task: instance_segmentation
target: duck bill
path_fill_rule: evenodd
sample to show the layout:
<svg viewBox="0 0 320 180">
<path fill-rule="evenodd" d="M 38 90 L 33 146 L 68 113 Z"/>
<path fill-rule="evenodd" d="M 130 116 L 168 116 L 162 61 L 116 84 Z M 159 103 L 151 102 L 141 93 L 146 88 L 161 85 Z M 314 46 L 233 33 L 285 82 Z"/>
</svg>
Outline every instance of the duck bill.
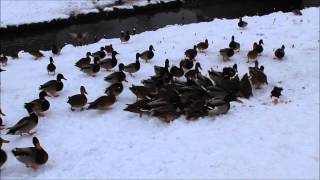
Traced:
<svg viewBox="0 0 320 180">
<path fill-rule="evenodd" d="M 85 91 L 83 92 L 87 95 L 89 94 Z"/>
<path fill-rule="evenodd" d="M 67 80 L 67 79 L 63 77 L 62 79 Z"/>
</svg>

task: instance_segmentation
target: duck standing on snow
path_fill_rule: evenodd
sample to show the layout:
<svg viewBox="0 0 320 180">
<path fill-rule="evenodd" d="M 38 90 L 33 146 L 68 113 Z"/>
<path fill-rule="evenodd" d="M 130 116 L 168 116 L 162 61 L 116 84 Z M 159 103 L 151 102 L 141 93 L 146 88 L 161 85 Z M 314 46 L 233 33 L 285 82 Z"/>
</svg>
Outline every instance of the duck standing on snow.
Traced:
<svg viewBox="0 0 320 180">
<path fill-rule="evenodd" d="M 121 31 L 120 39 L 122 43 L 128 42 L 130 39 L 130 32 L 128 31 L 127 30 L 125 34 L 124 31 Z"/>
<path fill-rule="evenodd" d="M 301 11 L 298 9 L 294 9 L 292 12 L 294 15 L 299 16 L 303 15 Z"/>
<path fill-rule="evenodd" d="M 140 64 L 139 60 L 140 54 L 138 53 L 136 53 L 136 61 L 135 63 L 131 63 L 127 65 L 124 67 L 124 71 L 129 73 L 131 77 L 132 75 L 133 77 L 133 73 L 135 73 L 139 71 L 140 69 Z"/>
<path fill-rule="evenodd" d="M 255 67 L 253 68 L 254 67 L 249 67 L 249 72 L 251 79 L 252 84 L 254 85 L 256 89 L 260 89 L 263 84 L 268 84 L 267 79 L 267 77 L 265 73 L 264 72 L 264 66 L 260 66 L 260 68 L 258 68 L 258 64 L 256 60 Z"/>
<path fill-rule="evenodd" d="M 13 155 L 15 156 L 17 160 L 23 163 L 27 168 L 31 168 L 36 169 L 40 166 L 45 164 L 48 160 L 48 154 L 41 146 L 39 141 L 37 137 L 33 137 L 33 139 L 32 139 L 34 147 L 18 148 L 14 148 L 12 151 Z"/>
<path fill-rule="evenodd" d="M 5 140 L 0 137 L 0 169 L 4 163 L 5 163 L 7 159 L 7 155 L 5 151 L 3 150 L 2 149 L 2 144 L 5 143 L 9 143 L 10 141 Z"/>
<path fill-rule="evenodd" d="M 247 63 L 251 61 L 249 60 L 256 61 L 257 60 L 258 54 L 257 48 L 258 44 L 255 42 L 253 45 L 253 49 L 248 52 L 247 57 L 248 58 Z"/>
<path fill-rule="evenodd" d="M 26 105 L 28 105 L 33 109 L 31 110 L 39 116 L 45 116 L 42 113 L 48 110 L 50 106 L 50 105 L 49 101 L 44 98 L 47 96 L 51 97 L 44 91 L 41 91 L 39 94 L 39 99 L 36 99 L 30 102 L 26 103 Z"/>
<path fill-rule="evenodd" d="M 275 86 L 271 92 L 271 96 L 269 97 L 274 98 L 272 97 L 276 98 L 279 98 L 281 95 L 281 93 L 283 89 L 284 88 L 280 87 Z"/>
<path fill-rule="evenodd" d="M 251 83 L 250 82 L 248 74 L 246 73 L 242 78 L 240 82 L 240 91 L 241 97 L 247 98 L 248 99 L 252 96 L 253 96 Z"/>
<path fill-rule="evenodd" d="M 261 54 L 263 51 L 263 46 L 261 46 L 265 44 L 264 43 L 262 39 L 261 40 L 260 38 L 259 43 L 256 47 L 256 50 L 259 55 L 261 55 Z"/>
<path fill-rule="evenodd" d="M 5 126 L 3 123 L 2 117 L 1 116 L 5 116 L 5 115 L 1 110 L 0 108 L 0 129 L 1 131 Z"/>
<path fill-rule="evenodd" d="M 21 136 L 26 133 L 30 135 L 35 134 L 30 132 L 30 131 L 36 127 L 38 123 L 38 117 L 32 110 L 32 109 L 31 105 L 27 104 L 25 104 L 24 108 L 28 111 L 29 115 L 19 120 L 14 126 L 8 128 L 6 128 L 10 130 L 6 133 L 8 134 L 15 135 L 19 135 Z"/>
<path fill-rule="evenodd" d="M 60 48 L 55 44 L 53 45 L 51 50 L 53 54 L 58 55 L 60 54 L 61 50 L 61 48 Z"/>
<path fill-rule="evenodd" d="M 98 57 L 94 57 L 94 63 L 92 64 L 87 65 L 82 67 L 81 70 L 83 72 L 94 77 L 96 74 L 97 73 L 100 71 L 100 65 L 98 64 L 99 60 L 99 58 Z"/>
<path fill-rule="evenodd" d="M 56 66 L 55 67 L 53 59 L 51 56 L 49 60 L 50 60 L 50 62 L 47 66 L 47 68 L 48 76 L 51 72 L 53 75 L 55 74 Z"/>
<path fill-rule="evenodd" d="M 88 110 L 91 109 L 106 110 L 112 105 L 116 102 L 116 98 L 114 94 L 109 94 L 111 95 L 103 96 L 102 96 L 98 98 L 94 101 L 90 103 L 89 102 L 89 107 L 87 108 Z"/>
<path fill-rule="evenodd" d="M 218 115 L 225 114 L 229 111 L 230 107 L 230 102 L 235 101 L 241 103 L 243 102 L 239 100 L 234 95 L 230 94 L 231 95 L 226 95 L 223 99 L 219 98 L 214 98 L 209 100 L 208 102 L 209 114 L 214 115 Z"/>
<path fill-rule="evenodd" d="M 151 44 L 149 47 L 149 50 L 145 51 L 141 53 L 140 54 L 140 58 L 146 61 L 147 62 L 151 60 L 154 56 L 154 52 L 152 51 L 156 51 L 155 50 Z"/>
<path fill-rule="evenodd" d="M 89 94 L 86 91 L 85 87 L 83 86 L 81 86 L 80 89 L 80 94 L 77 94 L 70 97 L 69 95 L 68 99 L 67 104 L 68 102 L 71 106 L 71 111 L 74 111 L 76 109 L 81 108 L 81 110 L 83 110 L 85 105 L 87 104 L 87 99 L 86 94 Z"/>
<path fill-rule="evenodd" d="M 110 95 L 117 96 L 121 94 L 123 90 L 123 86 L 121 82 L 116 83 L 112 84 L 107 88 L 106 87 L 105 94 Z"/>
<path fill-rule="evenodd" d="M 231 48 L 223 48 L 225 49 L 220 49 L 220 51 L 219 51 L 221 56 L 223 57 L 223 61 L 227 61 L 230 60 L 230 56 L 231 58 L 234 54 L 234 50 Z"/>
<path fill-rule="evenodd" d="M 197 46 L 196 45 L 192 48 L 194 49 L 188 49 L 185 51 L 185 55 L 188 59 L 193 60 L 194 60 L 197 55 Z"/>
<path fill-rule="evenodd" d="M 240 49 L 240 43 L 239 43 L 234 40 L 234 36 L 232 36 L 231 41 L 229 44 L 229 48 L 233 49 L 234 51 L 238 51 L 239 53 Z"/>
<path fill-rule="evenodd" d="M 61 91 L 63 88 L 63 86 L 62 79 L 67 80 L 62 74 L 58 74 L 57 76 L 57 80 L 51 80 L 40 86 L 39 90 L 45 91 L 47 93 L 52 95 L 56 97 L 59 96 L 56 93 Z"/>
<path fill-rule="evenodd" d="M 275 57 L 281 60 L 285 55 L 285 51 L 283 50 L 285 50 L 285 46 L 283 44 L 282 47 L 277 49 L 274 54 L 275 54 Z"/>
<path fill-rule="evenodd" d="M 121 63 L 117 66 L 119 67 L 119 71 L 113 73 L 105 77 L 104 80 L 112 84 L 115 83 L 119 82 L 126 81 L 126 76 L 124 72 L 123 73 L 124 69 L 124 64 Z"/>
<path fill-rule="evenodd" d="M 75 66 L 79 68 L 81 68 L 90 64 L 91 60 L 90 55 L 91 57 L 91 53 L 89 51 L 88 53 L 87 51 L 86 56 L 85 58 L 82 58 L 75 63 Z"/>
<path fill-rule="evenodd" d="M 116 55 L 119 54 L 117 51 L 113 51 L 112 53 L 112 57 L 111 58 L 107 58 L 99 61 L 99 63 L 100 67 L 106 69 L 108 71 L 115 67 L 116 66 L 118 62 L 116 58 Z"/>
<path fill-rule="evenodd" d="M 169 61 L 167 58 L 165 61 L 165 66 L 163 67 L 155 65 L 154 68 L 154 69 L 156 76 L 161 76 L 165 73 L 170 71 L 168 70 L 169 66 Z"/>
<path fill-rule="evenodd" d="M 185 73 L 185 77 L 188 79 L 194 79 L 198 78 L 198 75 L 201 74 L 199 70 L 200 69 L 202 69 L 200 64 L 198 61 L 195 66 L 195 69 L 189 71 Z"/>
<path fill-rule="evenodd" d="M 209 46 L 207 38 L 204 42 L 201 42 L 196 45 L 196 46 L 199 51 L 203 51 L 207 49 L 208 49 Z"/>
<path fill-rule="evenodd" d="M 33 56 L 35 59 L 36 60 L 45 56 L 44 55 L 41 51 L 40 53 L 40 50 L 33 50 L 35 51 L 30 51 L 29 54 Z"/>
<path fill-rule="evenodd" d="M 114 50 L 112 44 L 108 45 L 105 46 L 105 51 L 109 54 L 111 54 Z"/>
<path fill-rule="evenodd" d="M 7 65 L 8 59 L 6 55 L 4 54 L 3 53 L 1 57 L 1 53 L 0 55 L 0 62 L 3 66 Z"/>
<path fill-rule="evenodd" d="M 242 18 L 241 16 L 238 23 L 238 27 L 244 29 L 246 26 L 247 28 L 248 23 L 242 20 Z"/>
<path fill-rule="evenodd" d="M 170 70 L 170 72 L 172 75 L 173 76 L 178 78 L 183 76 L 184 74 L 184 72 L 182 64 L 180 62 L 179 68 L 176 66 L 172 66 Z"/>
</svg>

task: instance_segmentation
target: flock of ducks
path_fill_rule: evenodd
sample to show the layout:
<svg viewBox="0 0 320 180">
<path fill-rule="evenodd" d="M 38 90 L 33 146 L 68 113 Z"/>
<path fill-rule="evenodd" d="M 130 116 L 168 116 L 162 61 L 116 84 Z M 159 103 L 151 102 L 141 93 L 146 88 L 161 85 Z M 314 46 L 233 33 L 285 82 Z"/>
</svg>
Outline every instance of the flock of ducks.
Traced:
<svg viewBox="0 0 320 180">
<path fill-rule="evenodd" d="M 154 66 L 154 75 L 142 81 L 142 85 L 133 85 L 129 88 L 136 97 L 136 102 L 127 105 L 127 107 L 123 110 L 135 113 L 140 115 L 145 114 L 158 117 L 165 122 L 170 122 L 182 115 L 185 115 L 186 119 L 190 120 L 209 115 L 218 115 L 227 113 L 230 108 L 230 102 L 234 101 L 242 103 L 238 98 L 250 98 L 252 95 L 252 87 L 259 89 L 265 84 L 268 84 L 267 77 L 264 71 L 264 66 L 259 66 L 257 59 L 263 52 L 263 40 L 253 44 L 253 49 L 248 52 L 247 57 L 248 62 L 254 62 L 254 66 L 248 68 L 248 73 L 244 74 L 240 80 L 236 63 L 231 67 L 224 67 L 221 71 L 210 69 L 207 76 L 201 73 L 201 63 L 196 61 L 197 54 L 205 51 L 210 47 L 207 38 L 204 42 L 200 42 L 184 52 L 185 58 L 180 61 L 179 65 L 174 65 L 170 67 L 170 61 L 166 58 L 164 66 Z M 94 77 L 101 69 L 108 71 L 118 68 L 118 70 L 111 73 L 103 79 L 111 84 L 106 89 L 104 95 L 89 103 L 86 95 L 88 94 L 84 86 L 80 86 L 80 94 L 69 96 L 67 102 L 70 106 L 71 111 L 89 109 L 106 110 L 116 102 L 118 97 L 122 92 L 124 88 L 123 81 L 127 82 L 126 78 L 126 74 L 133 76 L 140 71 L 140 60 L 144 60 L 146 64 L 153 59 L 155 50 L 152 44 L 147 50 L 136 54 L 136 60 L 129 64 L 118 63 L 117 57 L 118 53 L 111 44 L 100 48 L 98 52 L 87 52 L 85 56 L 76 62 L 75 65 L 80 71 Z M 49 96 L 56 97 L 62 91 L 64 86 L 62 80 L 68 80 L 60 73 L 58 73 L 55 80 L 51 80 L 39 86 L 39 98 L 29 102 L 25 103 L 24 107 L 27 111 L 29 115 L 19 120 L 14 126 L 6 128 L 2 121 L 1 117 L 6 115 L 0 110 L 0 125 L 1 129 L 7 129 L 7 135 L 34 135 L 31 131 L 37 126 L 39 117 L 45 116 L 44 112 L 50 110 L 50 102 L 45 98 Z M 18 148 L 13 148 L 12 153 L 18 161 L 22 162 L 26 167 L 30 167 L 35 169 L 44 164 L 48 161 L 48 154 L 41 146 L 37 136 L 32 139 L 34 147 Z M 219 51 L 223 61 L 228 61 L 236 53 L 240 51 L 240 43 L 235 41 L 235 37 L 232 36 L 228 48 L 224 48 Z M 47 73 L 54 76 L 56 69 L 53 58 L 50 56 L 50 61 L 47 67 Z M 283 46 L 274 52 L 274 57 L 280 60 L 285 56 L 285 47 Z M 130 40 L 130 31 L 121 32 L 120 40 L 123 44 Z M 283 89 L 275 86 L 271 93 L 271 97 L 279 98 Z M 0 149 L 0 168 L 7 159 L 6 153 Z M 1 53 L 0 58 L 0 62 L 3 66 L 7 65 L 8 57 Z M 45 56 L 39 51 L 29 52 L 37 59 Z M 242 30 L 249 24 L 240 18 L 238 25 Z M 61 49 L 55 45 L 52 48 L 52 54 L 60 54 Z M 5 143 L 9 143 L 9 141 L 0 138 L 0 147 Z M 0 68 L 0 72 L 6 71 Z M 17 55 L 12 58 L 19 58 Z"/>
</svg>

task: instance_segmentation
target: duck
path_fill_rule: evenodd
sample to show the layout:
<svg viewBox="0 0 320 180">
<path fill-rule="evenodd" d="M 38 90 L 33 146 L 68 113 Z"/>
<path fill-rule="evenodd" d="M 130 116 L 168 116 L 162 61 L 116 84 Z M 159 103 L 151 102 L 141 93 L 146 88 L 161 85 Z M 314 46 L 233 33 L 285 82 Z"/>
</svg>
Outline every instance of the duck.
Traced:
<svg viewBox="0 0 320 180">
<path fill-rule="evenodd" d="M 37 137 L 33 137 L 32 140 L 34 147 L 16 148 L 13 149 L 12 152 L 16 159 L 22 163 L 28 168 L 38 169 L 41 166 L 45 164 L 48 160 L 49 156 L 47 152 L 43 149 Z"/>
<path fill-rule="evenodd" d="M 141 86 L 131 85 L 133 86 L 129 88 L 131 92 L 135 95 L 136 95 L 137 100 L 140 99 L 146 99 L 144 98 L 151 99 L 149 98 L 155 96 L 158 92 L 156 88 L 151 87 Z"/>
<path fill-rule="evenodd" d="M 245 28 L 248 24 L 248 23 L 242 20 L 242 18 L 241 16 L 238 23 L 238 27 L 241 28 Z"/>
<path fill-rule="evenodd" d="M 155 65 L 154 68 L 154 69 L 156 76 L 161 76 L 165 73 L 170 71 L 168 71 L 169 65 L 169 61 L 167 58 L 165 61 L 165 66 L 163 67 Z"/>
<path fill-rule="evenodd" d="M 111 74 L 105 77 L 104 80 L 112 84 L 118 82 L 126 81 L 126 76 L 124 72 L 123 73 L 124 69 L 124 65 L 125 64 L 121 63 L 117 66 L 119 67 L 119 71 L 115 72 L 114 72 Z"/>
<path fill-rule="evenodd" d="M 106 54 L 104 50 L 105 48 L 104 47 L 100 47 L 100 50 L 96 52 L 92 53 L 91 57 L 92 55 L 92 57 L 96 57 L 100 59 L 102 59 L 106 57 Z"/>
<path fill-rule="evenodd" d="M 89 103 L 88 110 L 91 109 L 106 110 L 116 102 L 116 97 L 112 94 L 106 96 L 102 96 L 98 98 L 94 101 Z"/>
<path fill-rule="evenodd" d="M 5 116 L 5 115 L 1 110 L 0 108 L 0 129 L 0 130 L 4 129 L 5 125 L 3 123 L 2 117 L 1 116 Z"/>
<path fill-rule="evenodd" d="M 98 64 L 99 60 L 99 58 L 98 57 L 94 57 L 94 63 L 92 64 L 87 65 L 82 67 L 81 70 L 83 72 L 94 77 L 100 70 L 100 65 Z"/>
<path fill-rule="evenodd" d="M 5 163 L 7 159 L 7 155 L 5 151 L 3 150 L 2 149 L 2 144 L 5 143 L 9 143 L 10 141 L 3 139 L 0 137 L 0 169 L 4 163 Z"/>
<path fill-rule="evenodd" d="M 26 105 L 30 105 L 30 108 L 31 106 L 33 112 L 37 114 L 39 116 L 44 116 L 43 113 L 44 112 L 48 110 L 49 110 L 50 106 L 50 104 L 48 100 L 44 98 L 47 96 L 51 97 L 44 91 L 41 91 L 39 94 L 39 99 L 36 99 L 30 102 L 26 103 Z"/>
<path fill-rule="evenodd" d="M 197 55 L 197 47 L 198 46 L 194 45 L 193 49 L 188 49 L 185 51 L 185 55 L 188 59 L 193 60 L 194 60 Z"/>
<path fill-rule="evenodd" d="M 229 48 L 233 49 L 234 51 L 238 51 L 239 53 L 240 49 L 240 43 L 239 43 L 234 40 L 234 36 L 231 37 L 231 42 L 229 44 Z"/>
<path fill-rule="evenodd" d="M 57 93 L 63 90 L 63 84 L 62 79 L 67 80 L 63 75 L 64 74 L 59 73 L 57 76 L 57 80 L 51 80 L 47 82 L 40 86 L 39 90 L 42 90 L 49 94 L 54 96 L 57 97 L 58 95 Z"/>
<path fill-rule="evenodd" d="M 28 111 L 29 115 L 29 116 L 24 117 L 17 122 L 14 126 L 7 128 L 8 130 L 9 131 L 5 134 L 18 135 L 23 136 L 21 135 L 26 134 L 30 135 L 35 134 L 30 132 L 30 131 L 36 127 L 38 123 L 38 117 L 32 110 L 32 106 L 29 104 L 25 104 L 24 108 Z"/>
<path fill-rule="evenodd" d="M 225 77 L 230 78 L 234 77 L 237 73 L 238 71 L 237 66 L 238 68 L 237 64 L 235 64 L 231 67 L 224 67 L 222 71 L 222 75 Z"/>
<path fill-rule="evenodd" d="M 0 63 L 4 66 L 6 66 L 8 61 L 8 59 L 6 55 L 4 54 L 3 53 L 1 57 L 1 53 L 0 55 Z"/>
<path fill-rule="evenodd" d="M 226 114 L 230 109 L 230 102 L 235 101 L 241 103 L 243 102 L 236 97 L 236 96 L 232 94 L 227 94 L 223 99 L 219 98 L 213 98 L 209 100 L 207 104 L 209 109 L 209 114 L 212 115 L 219 115 Z"/>
<path fill-rule="evenodd" d="M 248 74 L 247 73 L 241 78 L 240 85 L 240 91 L 241 97 L 243 97 L 247 99 L 248 99 L 252 96 L 253 96 L 251 83 L 250 82 Z"/>
<path fill-rule="evenodd" d="M 82 58 L 75 63 L 75 66 L 81 69 L 81 68 L 90 64 L 91 60 L 90 55 L 91 57 L 91 52 L 87 52 L 86 55 L 86 57 L 84 58 Z"/>
<path fill-rule="evenodd" d="M 56 66 L 55 67 L 53 59 L 51 56 L 49 60 L 50 62 L 47 66 L 47 71 L 49 76 L 50 74 L 51 73 L 54 75 L 55 74 Z"/>
<path fill-rule="evenodd" d="M 280 98 L 281 94 L 281 92 L 284 90 L 282 89 L 284 88 L 275 86 L 271 92 L 271 93 L 270 97 L 273 98 Z"/>
<path fill-rule="evenodd" d="M 86 94 L 89 94 L 86 91 L 85 87 L 83 86 L 81 86 L 80 89 L 80 94 L 72 95 L 74 96 L 69 96 L 68 99 L 67 103 L 71 105 L 71 111 L 75 111 L 73 110 L 78 109 L 80 108 L 82 110 L 83 110 L 85 105 L 87 104 L 87 99 Z"/>
<path fill-rule="evenodd" d="M 248 52 L 247 57 L 248 58 L 247 63 L 251 61 L 249 60 L 256 61 L 257 60 L 258 54 L 257 48 L 258 44 L 255 42 L 253 45 L 253 49 Z"/>
<path fill-rule="evenodd" d="M 61 51 L 61 47 L 60 49 L 55 43 L 54 45 L 53 43 L 52 48 L 51 50 L 54 55 L 59 55 Z"/>
<path fill-rule="evenodd" d="M 112 54 L 112 58 L 107 58 L 100 61 L 99 62 L 100 67 L 106 69 L 108 71 L 115 67 L 116 66 L 118 62 L 116 58 L 116 55 L 119 54 L 117 51 L 113 51 Z"/>
<path fill-rule="evenodd" d="M 196 46 L 199 51 L 203 51 L 207 49 L 208 49 L 209 45 L 208 43 L 208 39 L 207 39 L 203 42 L 201 42 L 196 45 Z"/>
<path fill-rule="evenodd" d="M 257 68 L 255 64 L 255 68 L 249 67 L 249 72 L 251 79 L 252 84 L 254 85 L 256 89 L 260 89 L 263 84 L 268 84 L 267 77 L 265 73 L 264 72 L 264 66 L 260 66 L 260 68 Z"/>
<path fill-rule="evenodd" d="M 198 75 L 201 74 L 199 70 L 199 69 L 203 69 L 201 67 L 201 65 L 198 61 L 195 65 L 195 69 L 193 70 L 191 70 L 185 73 L 185 77 L 188 79 L 194 79 L 198 78 Z"/>
<path fill-rule="evenodd" d="M 280 60 L 285 56 L 285 53 L 284 49 L 285 51 L 285 47 L 283 44 L 280 49 L 279 47 L 275 52 L 274 54 L 276 55 L 274 56 Z"/>
<path fill-rule="evenodd" d="M 41 51 L 40 53 L 40 50 L 33 50 L 35 51 L 30 51 L 29 54 L 32 55 L 35 59 L 36 60 L 40 59 L 40 58 L 44 57 L 44 55 Z"/>
<path fill-rule="evenodd" d="M 110 45 L 106 45 L 105 47 L 105 51 L 109 54 L 111 54 L 114 50 L 113 46 L 112 45 L 111 43 Z"/>
<path fill-rule="evenodd" d="M 261 55 L 261 54 L 263 51 L 263 46 L 261 46 L 265 44 L 264 43 L 262 39 L 260 39 L 259 42 L 256 47 L 256 50 L 259 55 Z"/>
<path fill-rule="evenodd" d="M 150 45 L 149 48 L 150 49 L 141 53 L 140 54 L 140 58 L 146 61 L 147 62 L 149 62 L 154 56 L 154 52 L 152 52 L 156 50 L 153 48 L 153 45 Z"/>
<path fill-rule="evenodd" d="M 123 84 L 121 82 L 117 82 L 117 83 L 112 84 L 108 87 L 106 88 L 105 93 L 105 94 L 110 95 L 117 96 L 121 94 L 123 90 Z"/>
<path fill-rule="evenodd" d="M 129 76 L 134 76 L 132 75 L 140 70 L 140 64 L 139 60 L 140 54 L 138 53 L 136 53 L 136 61 L 135 63 L 131 63 L 127 65 L 124 67 L 124 71 L 129 73 L 131 75 Z"/>
<path fill-rule="evenodd" d="M 301 11 L 299 9 L 296 9 L 292 10 L 292 13 L 297 16 L 299 16 L 303 15 Z"/>
<path fill-rule="evenodd" d="M 192 60 L 188 59 L 184 59 L 180 61 L 180 66 L 184 67 L 183 68 L 183 69 L 188 70 L 192 69 L 194 65 L 194 62 Z"/>
<path fill-rule="evenodd" d="M 121 43 L 124 43 L 129 41 L 130 39 L 130 32 L 128 31 L 127 30 L 125 34 L 124 31 L 121 31 L 121 33 L 120 37 Z"/>
<path fill-rule="evenodd" d="M 184 74 L 184 70 L 182 64 L 180 64 L 179 67 L 175 66 L 172 66 L 170 70 L 170 72 L 172 75 L 173 76 L 178 78 L 183 76 Z"/>
<path fill-rule="evenodd" d="M 223 48 L 225 49 L 220 49 L 220 51 L 219 51 L 221 56 L 223 57 L 223 61 L 226 61 L 230 59 L 230 56 L 231 58 L 234 54 L 234 50 L 231 48 Z"/>
</svg>

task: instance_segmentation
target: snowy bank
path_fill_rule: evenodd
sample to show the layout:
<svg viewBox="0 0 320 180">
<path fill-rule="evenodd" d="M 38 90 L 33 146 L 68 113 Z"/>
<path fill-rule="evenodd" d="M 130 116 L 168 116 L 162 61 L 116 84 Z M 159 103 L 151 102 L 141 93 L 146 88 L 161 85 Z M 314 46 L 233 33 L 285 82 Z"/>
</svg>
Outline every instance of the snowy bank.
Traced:
<svg viewBox="0 0 320 180">
<path fill-rule="evenodd" d="M 50 110 L 39 122 L 36 135 L 49 154 L 48 164 L 36 171 L 26 168 L 14 158 L 10 152 L 11 148 L 31 146 L 31 137 L 23 137 L 2 135 L 4 139 L 11 140 L 10 144 L 3 145 L 3 149 L 8 153 L 8 160 L 1 170 L 1 179 L 25 178 L 30 179 L 67 178 L 210 178 L 225 179 L 235 178 L 248 179 L 315 179 L 319 177 L 319 25 L 319 8 L 310 8 L 302 11 L 304 16 L 295 16 L 291 13 L 275 13 L 260 17 L 243 17 L 250 24 L 246 30 L 240 30 L 237 26 L 238 20 L 216 20 L 206 23 L 192 24 L 183 26 L 175 25 L 133 36 L 127 44 L 121 44 L 119 39 L 105 39 L 95 44 L 75 48 L 70 45 L 64 47 L 61 55 L 53 57 L 57 66 L 57 72 L 62 73 L 68 79 L 60 96 L 56 98 L 48 98 L 51 104 Z M 237 63 L 240 76 L 246 73 L 252 64 L 246 64 L 246 56 L 253 43 L 263 38 L 265 44 L 263 54 L 259 59 L 260 64 L 264 65 L 269 85 L 259 90 L 254 90 L 254 96 L 242 104 L 232 103 L 232 107 L 226 115 L 205 118 L 190 122 L 181 117 L 170 124 L 163 123 L 156 118 L 152 118 L 123 111 L 127 104 L 134 102 L 136 98 L 128 89 L 132 84 L 140 84 L 141 80 L 153 74 L 153 65 L 163 65 L 165 59 L 169 58 L 171 64 L 178 64 L 183 57 L 184 51 L 205 38 L 209 39 L 210 45 L 207 51 L 198 55 L 197 61 L 201 62 L 204 75 L 210 67 L 217 69 Z M 134 62 L 136 52 L 143 52 L 152 43 L 156 51 L 154 59 L 148 64 L 143 62 L 141 69 L 134 78 L 128 77 L 129 83 L 124 84 L 125 89 L 111 109 L 106 112 L 93 111 L 71 112 L 66 97 L 79 93 L 81 84 L 87 88 L 89 102 L 101 96 L 108 84 L 102 79 L 110 73 L 103 71 L 99 72 L 96 77 L 87 76 L 74 67 L 74 63 L 89 51 L 93 52 L 110 42 L 119 53 L 118 60 L 126 64 Z M 55 77 L 47 75 L 46 68 L 52 52 L 45 52 L 45 58 L 36 62 L 28 53 L 20 53 L 21 60 L 9 60 L 9 64 L 4 68 L 8 71 L 1 73 L 1 109 L 6 115 L 3 119 L 8 127 L 27 114 L 22 104 L 38 97 L 39 85 Z M 241 51 L 233 56 L 230 62 L 223 62 L 218 49 L 228 47 L 232 34 L 241 45 Z M 270 92 L 275 85 L 284 87 L 282 99 L 290 103 L 273 105 L 270 98 Z M 273 60 L 273 51 L 283 44 L 286 46 L 286 57 L 281 61 Z"/>
</svg>

